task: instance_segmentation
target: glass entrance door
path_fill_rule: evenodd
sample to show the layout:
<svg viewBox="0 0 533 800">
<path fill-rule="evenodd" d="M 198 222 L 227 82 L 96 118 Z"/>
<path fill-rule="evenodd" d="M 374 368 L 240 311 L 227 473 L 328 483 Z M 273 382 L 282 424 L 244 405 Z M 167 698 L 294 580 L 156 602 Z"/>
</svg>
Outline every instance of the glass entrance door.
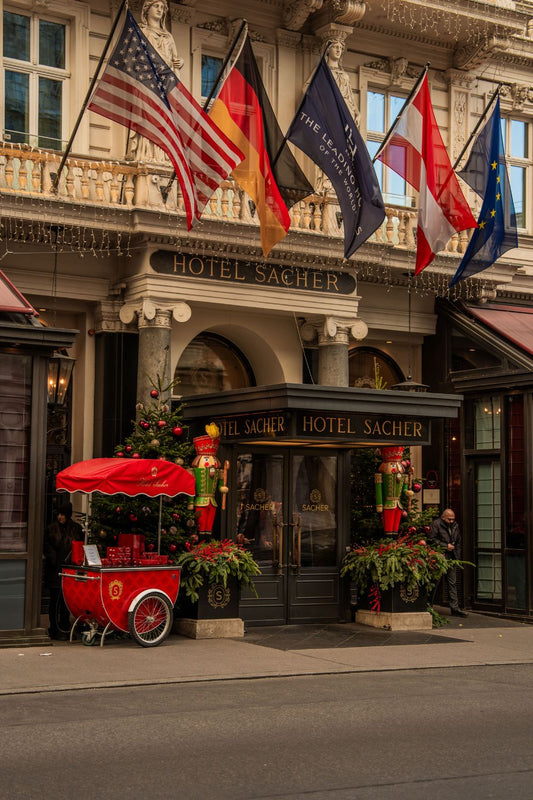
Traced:
<svg viewBox="0 0 533 800">
<path fill-rule="evenodd" d="M 261 566 L 262 574 L 255 582 L 259 597 L 255 598 L 248 592 L 241 599 L 241 613 L 244 619 L 259 624 L 279 624 L 305 622 L 337 621 L 339 617 L 338 543 L 337 522 L 337 455 L 331 454 L 292 451 L 281 453 L 247 451 L 238 453 L 236 462 L 237 486 L 235 535 L 249 549 Z"/>
</svg>

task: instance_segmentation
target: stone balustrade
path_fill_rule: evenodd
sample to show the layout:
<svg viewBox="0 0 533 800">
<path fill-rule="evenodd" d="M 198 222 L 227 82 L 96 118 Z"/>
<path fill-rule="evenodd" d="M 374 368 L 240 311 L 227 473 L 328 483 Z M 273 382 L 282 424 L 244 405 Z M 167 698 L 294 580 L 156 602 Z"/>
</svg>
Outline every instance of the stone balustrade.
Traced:
<svg viewBox="0 0 533 800">
<path fill-rule="evenodd" d="M 73 156 L 67 159 L 61 175 L 57 191 L 53 191 L 53 182 L 61 160 L 60 154 L 23 145 L 0 143 L 0 192 L 21 197 L 54 199 L 75 204 L 97 205 L 112 208 L 140 208 L 185 215 L 184 205 L 177 181 L 173 181 L 165 203 L 162 190 L 167 187 L 173 171 L 163 165 L 153 165 L 124 161 L 101 161 Z M 291 229 L 343 239 L 342 217 L 335 196 L 312 195 L 294 204 L 290 210 Z M 231 179 L 223 182 L 204 210 L 203 219 L 231 222 L 257 226 L 258 221 L 254 205 Z M 387 205 L 385 221 L 368 241 L 414 251 L 416 244 L 417 210 Z M 448 252 L 464 253 L 470 233 L 466 231 L 451 238 L 447 248 Z"/>
</svg>

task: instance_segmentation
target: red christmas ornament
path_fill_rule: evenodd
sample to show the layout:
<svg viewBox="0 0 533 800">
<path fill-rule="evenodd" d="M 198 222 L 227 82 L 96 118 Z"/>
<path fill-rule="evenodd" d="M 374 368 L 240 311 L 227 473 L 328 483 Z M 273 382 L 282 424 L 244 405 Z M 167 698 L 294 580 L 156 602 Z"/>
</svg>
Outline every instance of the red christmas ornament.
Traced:
<svg viewBox="0 0 533 800">
<path fill-rule="evenodd" d="M 165 420 L 159 420 L 157 423 L 158 428 L 162 428 L 166 427 L 167 423 Z"/>
<path fill-rule="evenodd" d="M 129 517 L 130 521 L 135 522 L 137 521 L 137 517 L 134 513 L 130 513 Z"/>
<path fill-rule="evenodd" d="M 180 519 L 180 515 L 178 513 L 174 512 L 172 515 L 172 518 L 176 520 L 178 520 Z"/>
<path fill-rule="evenodd" d="M 412 484 L 412 488 L 415 493 L 417 493 L 421 491 L 422 487 L 423 486 L 419 483 L 416 482 Z"/>
<path fill-rule="evenodd" d="M 147 550 L 149 551 L 153 551 L 154 549 L 154 545 L 153 543 L 149 543 L 146 547 Z"/>
<path fill-rule="evenodd" d="M 116 512 L 117 514 L 121 513 L 121 507 L 119 506 L 117 507 L 116 508 Z"/>
<path fill-rule="evenodd" d="M 133 453 L 132 457 L 135 459 L 136 459 L 140 458 L 139 453 L 135 453 L 137 452 Z"/>
<path fill-rule="evenodd" d="M 415 526 L 409 526 L 408 528 L 408 532 L 409 534 L 413 534 L 416 533 L 417 530 Z"/>
<path fill-rule="evenodd" d="M 128 445 L 125 447 L 125 451 L 129 453 L 130 451 L 131 453 L 132 447 L 129 445 Z"/>
<path fill-rule="evenodd" d="M 177 545 L 173 543 L 171 544 L 170 544 L 168 548 L 170 552 L 175 553 L 177 549 Z"/>
<path fill-rule="evenodd" d="M 124 457 L 124 453 L 120 451 L 121 452 L 116 453 L 117 457 L 122 458 Z"/>
<path fill-rule="evenodd" d="M 159 391 L 155 389 L 152 389 L 150 393 L 150 396 L 155 399 L 159 397 Z"/>
<path fill-rule="evenodd" d="M 430 533 L 430 526 L 426 525 L 422 527 L 425 533 Z"/>
<path fill-rule="evenodd" d="M 148 430 L 150 426 L 150 425 L 146 420 L 142 420 L 139 422 L 139 426 L 144 430 Z"/>
<path fill-rule="evenodd" d="M 173 435 L 175 435 L 177 437 L 181 436 L 183 432 L 183 430 L 181 426 L 175 426 L 173 429 Z"/>
</svg>

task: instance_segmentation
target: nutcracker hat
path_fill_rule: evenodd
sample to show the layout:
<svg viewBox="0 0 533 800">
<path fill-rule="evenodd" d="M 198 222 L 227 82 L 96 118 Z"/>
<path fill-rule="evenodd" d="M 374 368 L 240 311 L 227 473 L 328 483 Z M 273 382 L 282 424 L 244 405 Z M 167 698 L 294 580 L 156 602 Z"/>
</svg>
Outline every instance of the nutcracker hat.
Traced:
<svg viewBox="0 0 533 800">
<path fill-rule="evenodd" d="M 400 461 L 402 458 L 404 447 L 402 446 L 395 447 L 384 447 L 380 448 L 381 455 L 384 461 L 391 462 Z"/>
<path fill-rule="evenodd" d="M 215 456 L 220 442 L 220 438 L 213 438 L 207 434 L 193 438 L 193 443 L 198 456 L 206 455 L 209 456 Z"/>
</svg>

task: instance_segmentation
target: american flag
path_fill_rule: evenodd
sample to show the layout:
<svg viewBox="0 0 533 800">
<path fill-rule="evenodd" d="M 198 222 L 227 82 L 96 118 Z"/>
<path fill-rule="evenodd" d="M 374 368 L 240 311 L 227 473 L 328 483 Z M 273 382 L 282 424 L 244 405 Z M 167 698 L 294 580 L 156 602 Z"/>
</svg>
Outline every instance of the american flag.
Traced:
<svg viewBox="0 0 533 800">
<path fill-rule="evenodd" d="M 89 109 L 140 134 L 161 148 L 169 157 L 181 187 L 189 230 L 195 218 L 199 220 L 206 204 L 220 184 L 243 159 L 242 153 L 211 120 L 145 37 L 128 10 L 123 28 L 106 68 L 88 105 Z"/>
</svg>

